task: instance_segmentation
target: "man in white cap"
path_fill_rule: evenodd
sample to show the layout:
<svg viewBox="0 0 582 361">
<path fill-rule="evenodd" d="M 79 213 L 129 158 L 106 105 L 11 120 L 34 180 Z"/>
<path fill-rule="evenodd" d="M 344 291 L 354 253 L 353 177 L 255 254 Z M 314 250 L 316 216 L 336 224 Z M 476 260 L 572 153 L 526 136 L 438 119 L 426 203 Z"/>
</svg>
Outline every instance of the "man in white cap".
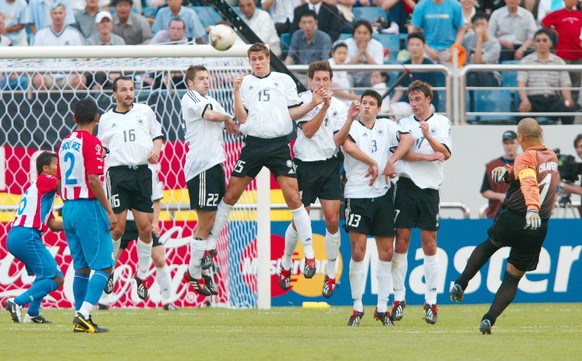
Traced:
<svg viewBox="0 0 582 361">
<path fill-rule="evenodd" d="M 113 33 L 113 19 L 111 14 L 107 11 L 101 11 L 96 14 L 95 20 L 95 24 L 96 32 L 92 36 L 87 39 L 87 45 L 125 45 L 125 42 L 123 38 Z"/>
</svg>

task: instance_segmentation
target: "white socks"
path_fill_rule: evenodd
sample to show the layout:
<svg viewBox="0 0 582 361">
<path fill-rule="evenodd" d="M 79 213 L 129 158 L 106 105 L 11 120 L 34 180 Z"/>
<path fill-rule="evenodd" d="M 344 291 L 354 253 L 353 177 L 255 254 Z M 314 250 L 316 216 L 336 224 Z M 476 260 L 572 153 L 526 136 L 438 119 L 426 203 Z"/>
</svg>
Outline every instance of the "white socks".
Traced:
<svg viewBox="0 0 582 361">
<path fill-rule="evenodd" d="M 392 275 L 393 283 L 394 297 L 395 301 L 404 301 L 406 292 L 405 285 L 404 284 L 408 266 L 407 253 L 400 254 L 395 252 L 393 257 L 392 264 Z"/>
<path fill-rule="evenodd" d="M 171 280 L 168 268 L 169 267 L 165 266 L 160 268 L 156 267 L 156 280 L 160 288 L 160 292 L 162 300 L 162 304 L 166 304 L 170 303 L 171 293 Z"/>
<path fill-rule="evenodd" d="M 291 269 L 292 265 L 292 256 L 297 246 L 299 240 L 299 236 L 297 231 L 293 227 L 292 222 L 288 227 L 285 234 L 285 247 L 284 252 L 281 263 L 283 268 L 287 270 Z"/>
<path fill-rule="evenodd" d="M 137 243 L 138 266 L 137 275 L 139 279 L 143 280 L 147 278 L 147 273 L 150 267 L 151 263 L 151 258 L 152 242 L 148 243 L 144 243 L 141 239 L 138 238 Z"/>
<path fill-rule="evenodd" d="M 304 249 L 304 254 L 306 258 L 311 259 L 315 258 L 315 256 L 312 244 L 312 232 L 311 219 L 304 206 L 303 205 L 299 208 L 291 211 L 294 223 L 298 233 L 299 237 L 303 243 Z"/>
<path fill-rule="evenodd" d="M 326 254 L 327 256 L 326 275 L 330 278 L 336 279 L 336 263 L 339 252 L 341 241 L 341 236 L 339 230 L 334 234 L 332 234 L 326 230 L 325 243 Z"/>
<path fill-rule="evenodd" d="M 119 240 L 112 240 L 113 246 L 112 257 L 114 261 L 115 262 L 116 262 L 118 253 L 120 248 L 121 240 L 122 239 L 117 239 Z"/>
<path fill-rule="evenodd" d="M 231 211 L 232 211 L 233 207 L 224 203 L 222 199 L 217 208 L 216 218 L 212 229 L 210 234 L 212 235 L 207 238 L 214 237 L 216 240 L 224 227 L 228 220 Z"/>
<path fill-rule="evenodd" d="M 378 263 L 376 275 L 378 283 L 378 293 L 377 308 L 379 313 L 387 312 L 387 305 L 391 288 L 392 276 L 392 262 L 389 262 L 378 260 Z"/>
<path fill-rule="evenodd" d="M 352 298 L 354 303 L 354 310 L 359 312 L 363 312 L 362 296 L 363 292 L 364 280 L 364 261 L 357 262 L 350 258 L 349 271 L 349 277 L 350 281 Z"/>
<path fill-rule="evenodd" d="M 430 256 L 424 255 L 424 272 L 426 285 L 425 302 L 431 305 L 436 304 L 437 300 L 437 290 L 439 267 L 439 258 L 437 254 Z"/>
<path fill-rule="evenodd" d="M 190 275 L 196 279 L 201 279 L 201 260 L 203 256 L 208 244 L 207 240 L 203 240 L 197 237 L 190 242 L 191 256 L 190 261 L 188 267 L 188 271 Z"/>
</svg>

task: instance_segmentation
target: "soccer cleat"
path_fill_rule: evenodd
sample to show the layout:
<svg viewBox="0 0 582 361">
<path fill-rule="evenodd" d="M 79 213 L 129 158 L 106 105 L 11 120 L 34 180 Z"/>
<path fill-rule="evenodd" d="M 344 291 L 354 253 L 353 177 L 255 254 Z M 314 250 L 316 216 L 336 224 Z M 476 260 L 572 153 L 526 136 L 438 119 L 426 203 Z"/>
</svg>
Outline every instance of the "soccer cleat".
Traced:
<svg viewBox="0 0 582 361">
<path fill-rule="evenodd" d="M 27 313 L 24 317 L 23 323 L 32 323 L 47 324 L 51 324 L 52 322 L 48 320 L 41 315 L 40 314 L 36 316 L 31 316 Z"/>
<path fill-rule="evenodd" d="M 349 319 L 347 325 L 350 326 L 354 327 L 359 326 L 362 316 L 363 318 L 364 312 L 360 312 L 356 310 L 353 310 L 352 314 Z"/>
<path fill-rule="evenodd" d="M 106 294 L 110 294 L 113 292 L 115 283 L 114 278 L 114 274 L 112 273 L 109 278 L 104 289 L 104 293 Z"/>
<path fill-rule="evenodd" d="M 148 289 L 146 280 L 139 279 L 136 275 L 135 279 L 137 287 L 137 293 L 139 298 L 143 300 L 146 300 L 148 296 Z"/>
<path fill-rule="evenodd" d="M 218 253 L 216 249 L 210 249 L 212 250 L 207 250 L 205 251 L 201 261 L 201 268 L 203 269 L 207 269 L 211 267 L 212 265 L 214 256 Z"/>
<path fill-rule="evenodd" d="M 326 275 L 325 274 L 324 281 L 324 282 L 322 290 L 322 296 L 325 298 L 330 298 L 333 294 L 336 287 L 336 283 L 334 278 L 330 278 Z"/>
<path fill-rule="evenodd" d="M 464 292 L 462 288 L 459 284 L 454 284 L 450 291 L 450 297 L 451 301 L 455 302 L 460 303 L 463 301 L 464 296 Z"/>
<path fill-rule="evenodd" d="M 170 303 L 169 304 L 165 304 L 163 305 L 163 309 L 167 311 L 177 311 L 179 308 L 176 306 Z"/>
<path fill-rule="evenodd" d="M 98 302 L 97 306 L 99 310 L 109 310 L 110 306 L 105 304 L 99 303 Z"/>
<path fill-rule="evenodd" d="M 491 334 L 491 330 L 492 326 L 490 320 L 486 319 L 482 320 L 479 327 L 479 331 L 483 334 Z"/>
<path fill-rule="evenodd" d="M 214 295 L 218 295 L 219 293 L 217 289 L 214 281 L 211 276 L 206 275 L 202 275 L 203 278 L 205 282 L 207 288 L 213 296 Z"/>
<path fill-rule="evenodd" d="M 208 289 L 204 278 L 196 279 L 190 276 L 190 275 L 187 269 L 184 274 L 184 279 L 190 283 L 195 291 L 199 294 L 205 296 L 210 296 L 211 294 L 210 290 Z"/>
<path fill-rule="evenodd" d="M 406 306 L 406 302 L 405 300 L 403 301 L 394 301 L 392 307 L 392 321 L 400 321 L 403 317 L 403 310 Z"/>
<path fill-rule="evenodd" d="M 436 323 L 438 319 L 437 315 L 438 311 L 438 308 L 436 304 L 428 305 L 430 304 L 424 304 L 424 308 L 426 313 L 425 315 L 425 319 L 427 323 L 431 324 L 435 324 Z"/>
<path fill-rule="evenodd" d="M 377 320 L 381 321 L 381 322 L 383 326 L 394 326 L 393 322 L 392 321 L 391 316 L 389 312 L 378 312 L 377 308 L 376 308 L 373 315 L 374 319 Z"/>
<path fill-rule="evenodd" d="M 23 322 L 22 311 L 22 307 L 14 302 L 14 298 L 11 298 L 6 300 L 4 304 L 4 308 L 10 313 L 13 321 L 17 323 Z"/>
<path fill-rule="evenodd" d="M 278 283 L 282 290 L 287 290 L 291 288 L 291 269 L 287 270 L 285 270 L 281 265 L 280 270 L 278 276 Z"/>
<path fill-rule="evenodd" d="M 101 333 L 108 332 L 108 329 L 100 327 L 92 321 L 91 316 L 87 319 L 81 314 L 77 311 L 73 320 L 74 328 L 73 333 Z"/>
<path fill-rule="evenodd" d="M 305 257 L 305 261 L 303 273 L 305 278 L 310 279 L 315 275 L 316 271 L 316 267 L 315 258 L 310 259 L 306 258 Z"/>
</svg>

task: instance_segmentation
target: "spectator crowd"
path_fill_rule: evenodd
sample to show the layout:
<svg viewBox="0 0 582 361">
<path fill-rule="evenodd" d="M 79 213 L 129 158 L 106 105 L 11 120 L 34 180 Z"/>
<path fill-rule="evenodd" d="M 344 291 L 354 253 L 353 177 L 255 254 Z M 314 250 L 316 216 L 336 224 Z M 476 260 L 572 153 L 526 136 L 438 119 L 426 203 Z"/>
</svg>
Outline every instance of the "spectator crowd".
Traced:
<svg viewBox="0 0 582 361">
<path fill-rule="evenodd" d="M 315 61 L 329 59 L 332 64 L 382 64 L 386 63 L 459 65 L 512 63 L 533 64 L 582 64 L 581 38 L 582 11 L 578 10 L 578 0 L 506 0 L 500 1 L 482 0 L 228 0 L 244 21 L 271 50 L 287 64 L 309 64 Z M 207 44 L 207 35 L 213 25 L 224 20 L 203 0 L 0 0 L 0 46 L 94 45 Z M 550 104 L 554 111 L 571 111 L 579 108 L 580 71 L 559 72 L 549 71 L 530 73 L 521 71 L 513 86 L 558 88 L 547 90 L 533 89 L 519 92 L 517 110 L 524 112 L 538 111 Z M 333 85 L 339 97 L 347 103 L 354 99 L 353 88 L 381 86 L 390 82 L 390 73 L 374 78 L 368 71 L 339 74 Z M 29 79 L 36 90 L 55 86 L 74 88 L 91 87 L 82 76 L 57 77 L 49 74 Z M 501 86 L 503 82 L 500 72 L 475 72 L 469 74 L 468 83 L 472 86 Z M 18 89 L 29 83 L 0 73 L 0 89 Z M 386 106 L 407 100 L 398 89 Z M 443 85 L 435 75 L 432 84 L 438 87 Z M 562 123 L 570 123 L 573 117 L 562 117 Z M 453 59 L 453 54 L 458 54 L 458 62 Z M 541 29 L 546 31 L 542 34 L 535 33 Z"/>
</svg>

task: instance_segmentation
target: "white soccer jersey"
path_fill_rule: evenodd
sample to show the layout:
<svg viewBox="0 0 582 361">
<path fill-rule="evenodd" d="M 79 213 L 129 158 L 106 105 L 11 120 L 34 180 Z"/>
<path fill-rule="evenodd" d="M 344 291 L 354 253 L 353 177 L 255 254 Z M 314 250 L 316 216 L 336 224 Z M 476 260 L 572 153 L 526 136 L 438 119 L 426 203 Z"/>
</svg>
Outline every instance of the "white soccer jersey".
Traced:
<svg viewBox="0 0 582 361">
<path fill-rule="evenodd" d="M 51 26 L 39 30 L 35 36 L 33 46 L 61 46 L 84 45 L 84 39 L 80 32 L 74 28 L 67 26 L 59 33 L 54 32 Z"/>
<path fill-rule="evenodd" d="M 209 96 L 204 97 L 194 90 L 190 90 L 181 99 L 183 125 L 185 132 L 185 139 L 189 149 L 186 158 L 184 169 L 185 178 L 187 181 L 195 177 L 204 171 L 224 162 L 226 159 L 224 148 L 224 123 L 205 120 L 203 116 L 206 110 L 210 109 L 216 112 L 224 114 L 228 114 L 224 108 L 219 104 L 217 100 Z"/>
<path fill-rule="evenodd" d="M 420 161 L 412 162 L 401 160 L 396 165 L 398 176 L 410 178 L 420 189 L 427 189 L 427 188 L 439 190 L 444 178 L 444 161 Z M 449 152 L 452 152 L 452 145 L 450 121 L 447 117 L 439 114 L 434 114 L 427 120 L 431 136 L 448 148 Z M 432 154 L 434 151 L 429 143 L 425 139 L 419 126 L 419 123 L 413 115 L 400 119 L 398 123 L 402 129 L 407 130 L 414 136 L 415 143 L 412 149 L 414 152 L 424 154 Z"/>
<path fill-rule="evenodd" d="M 399 133 L 404 133 L 397 124 L 390 120 L 385 118 L 377 119 L 372 129 L 367 128 L 364 124 L 359 121 L 353 123 L 350 130 L 350 137 L 355 142 L 359 149 L 372 158 L 377 162 L 379 172 L 382 172 L 388 161 L 394 148 L 398 146 L 399 138 Z M 367 164 L 353 158 L 349 154 L 344 152 L 345 156 L 344 167 L 346 171 L 347 182 L 345 186 L 344 198 L 375 198 L 385 195 L 391 184 L 387 183 L 385 177 L 380 174 L 377 178 L 372 186 L 369 186 L 370 177 L 366 176 L 369 167 Z"/>
<path fill-rule="evenodd" d="M 330 106 L 321 125 L 312 138 L 307 138 L 301 128 L 301 123 L 307 122 L 315 117 L 320 111 L 323 106 L 323 103 L 317 106 L 297 121 L 299 125 L 296 142 L 294 146 L 295 157 L 303 161 L 322 161 L 332 157 L 337 153 L 338 148 L 335 144 L 334 137 L 334 133 L 340 130 L 347 118 L 347 109 L 345 104 L 336 98 L 332 97 Z M 307 91 L 300 94 L 299 96 L 303 103 L 309 103 L 312 98 L 312 91 Z"/>
<path fill-rule="evenodd" d="M 293 131 L 293 122 L 289 114 L 288 108 L 291 107 L 301 105 L 301 101 L 298 96 L 297 92 L 297 88 L 291 77 L 286 74 L 276 72 L 272 72 L 262 79 L 253 75 L 248 75 L 243 78 L 241 89 L 241 98 L 243 105 L 247 111 L 248 115 L 246 123 L 241 127 L 241 131 L 250 136 L 267 139 L 275 138 L 285 136 L 289 134 Z"/>
<path fill-rule="evenodd" d="M 145 104 L 134 104 L 132 108 L 126 113 L 120 113 L 112 109 L 107 112 L 100 118 L 98 130 L 98 137 L 101 141 L 104 147 L 108 149 L 109 153 L 106 159 L 106 166 L 111 167 L 123 165 L 133 166 L 140 165 L 144 165 L 148 163 L 147 159 L 149 154 L 153 149 L 153 139 L 163 138 L 161 126 L 155 114 L 149 106 Z"/>
</svg>

